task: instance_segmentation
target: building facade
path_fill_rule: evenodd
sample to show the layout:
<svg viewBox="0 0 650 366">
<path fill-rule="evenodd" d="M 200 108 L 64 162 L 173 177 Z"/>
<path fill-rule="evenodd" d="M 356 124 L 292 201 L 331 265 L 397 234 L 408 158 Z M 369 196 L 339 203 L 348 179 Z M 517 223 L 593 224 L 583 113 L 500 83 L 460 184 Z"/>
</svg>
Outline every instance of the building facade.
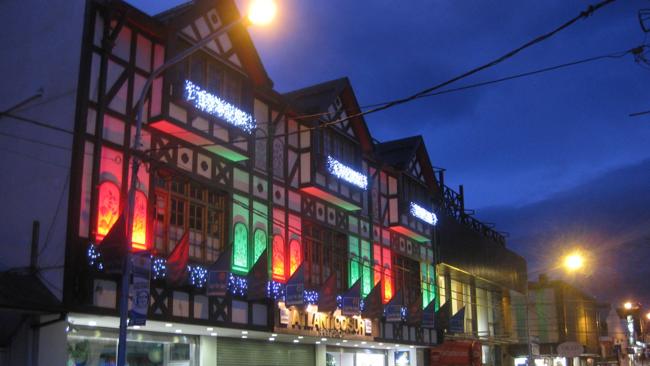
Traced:
<svg viewBox="0 0 650 366">
<path fill-rule="evenodd" d="M 244 26 L 236 26 L 155 79 L 145 98 L 142 146 L 134 150 L 136 103 L 148 77 L 166 61 L 208 34 L 236 21 L 240 15 L 233 1 L 196 0 L 152 17 L 121 1 L 62 1 L 52 14 L 30 14 L 39 1 L 29 0 L 22 5 L 2 4 L 2 17 L 42 17 L 46 26 L 24 36 L 23 61 L 6 64 L 7 77 L 21 87 L 11 91 L 3 87 L 3 100 L 16 100 L 17 108 L 2 117 L 31 124 L 24 132 L 40 150 L 37 156 L 16 152 L 22 168 L 15 168 L 16 179 L 5 183 L 5 192 L 18 192 L 7 207 L 38 206 L 43 213 L 3 211 L 3 219 L 16 224 L 2 229 L 11 240 L 32 244 L 33 271 L 24 275 L 43 283 L 55 297 L 28 312 L 14 308 L 7 317 L 30 320 L 17 325 L 3 342 L 2 365 L 33 364 L 112 365 L 116 356 L 120 276 L 107 268 L 105 239 L 111 234 L 127 204 L 129 191 L 135 189 L 134 219 L 129 244 L 131 251 L 148 253 L 152 264 L 146 325 L 129 327 L 127 359 L 130 364 L 153 365 L 425 365 L 431 363 L 430 348 L 450 339 L 483 340 L 483 363 L 500 366 L 500 345 L 507 340 L 509 291 L 519 291 L 526 262 L 505 248 L 503 237 L 465 212 L 461 195 L 445 186 L 443 172 L 433 168 L 421 136 L 381 143 L 374 140 L 362 116 L 349 79 L 342 78 L 283 94 L 275 90 Z M 228 265 L 227 293 L 212 296 L 208 276 L 215 263 L 226 257 Z M 344 295 L 331 311 L 324 311 L 327 290 L 343 295 L 357 288 L 363 301 L 356 313 L 348 313 Z M 187 274 L 172 284 L 169 258 L 181 243 L 187 243 Z M 464 331 L 454 333 L 441 325 L 464 307 Z M 448 301 L 451 312 L 437 316 L 438 326 L 423 324 L 423 310 L 441 309 Z M 56 29 L 62 40 L 32 51 L 37 38 L 49 30 Z M 252 274 L 262 267 L 265 295 L 255 298 Z M 298 306 L 289 306 L 289 287 L 296 281 L 304 286 Z M 373 295 L 385 309 L 398 309 L 396 316 L 370 310 Z M 129 185 L 133 159 L 142 161 L 135 188 Z M 49 82 L 39 96 L 29 97 L 42 80 Z M 31 258 L 26 243 L 14 257 Z M 55 139 L 62 156 L 48 155 Z M 44 58 L 60 56 L 61 62 L 38 63 Z M 31 222 L 37 221 L 49 224 L 49 231 Z M 43 179 L 28 180 L 38 170 Z M 17 166 L 6 157 L 3 165 Z M 75 20 L 61 25 L 61 17 Z M 48 131 L 39 136 L 34 127 Z M 28 266 L 18 260 L 15 267 Z"/>
</svg>

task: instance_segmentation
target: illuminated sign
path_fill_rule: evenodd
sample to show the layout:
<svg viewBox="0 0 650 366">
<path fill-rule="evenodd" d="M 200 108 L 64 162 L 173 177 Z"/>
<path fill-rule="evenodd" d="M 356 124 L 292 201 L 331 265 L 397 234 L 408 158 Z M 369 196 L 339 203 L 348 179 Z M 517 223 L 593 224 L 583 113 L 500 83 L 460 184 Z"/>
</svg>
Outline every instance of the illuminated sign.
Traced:
<svg viewBox="0 0 650 366">
<path fill-rule="evenodd" d="M 340 179 L 341 179 L 362 189 L 365 190 L 367 189 L 368 181 L 367 177 L 361 173 L 354 170 L 347 166 L 330 156 L 327 156 L 327 167 L 329 172 Z"/>
<path fill-rule="evenodd" d="M 278 302 L 278 309 L 279 315 L 276 319 L 279 323 L 280 327 L 275 329 L 279 331 L 314 336 L 334 338 L 340 338 L 346 336 L 371 337 L 373 329 L 371 319 L 366 319 L 359 316 L 342 316 L 339 309 L 333 313 L 329 313 L 314 311 L 303 311 L 296 307 L 286 307 L 283 302 Z"/>
<path fill-rule="evenodd" d="M 437 225 L 438 219 L 435 213 L 431 212 L 420 206 L 412 202 L 410 204 L 410 213 L 415 217 L 431 225 Z"/>
<path fill-rule="evenodd" d="M 249 133 L 251 133 L 256 127 L 256 120 L 248 113 L 227 102 L 219 97 L 201 89 L 200 87 L 188 80 L 185 80 L 185 96 L 186 100 L 193 103 L 194 107 L 202 111 L 219 118 L 230 124 L 240 128 Z"/>
</svg>

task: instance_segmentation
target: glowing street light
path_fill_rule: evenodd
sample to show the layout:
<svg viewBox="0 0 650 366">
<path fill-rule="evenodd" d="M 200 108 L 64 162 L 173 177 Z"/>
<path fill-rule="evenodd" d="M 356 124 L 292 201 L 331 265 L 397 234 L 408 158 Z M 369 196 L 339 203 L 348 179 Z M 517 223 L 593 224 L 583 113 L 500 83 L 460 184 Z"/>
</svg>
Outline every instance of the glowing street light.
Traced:
<svg viewBox="0 0 650 366">
<path fill-rule="evenodd" d="M 564 260 L 564 266 L 570 271 L 575 271 L 582 268 L 584 264 L 584 258 L 581 254 L 576 252 L 566 256 Z"/>
<path fill-rule="evenodd" d="M 248 20 L 253 24 L 261 26 L 268 25 L 272 21 L 275 16 L 277 12 L 277 6 L 274 0 L 253 0 L 250 5 L 248 9 Z"/>
<path fill-rule="evenodd" d="M 624 308 L 627 310 L 631 310 L 633 306 L 633 305 L 630 301 L 624 303 Z"/>
<path fill-rule="evenodd" d="M 646 314 L 646 319 L 650 320 L 650 312 L 649 312 L 647 313 Z"/>
</svg>

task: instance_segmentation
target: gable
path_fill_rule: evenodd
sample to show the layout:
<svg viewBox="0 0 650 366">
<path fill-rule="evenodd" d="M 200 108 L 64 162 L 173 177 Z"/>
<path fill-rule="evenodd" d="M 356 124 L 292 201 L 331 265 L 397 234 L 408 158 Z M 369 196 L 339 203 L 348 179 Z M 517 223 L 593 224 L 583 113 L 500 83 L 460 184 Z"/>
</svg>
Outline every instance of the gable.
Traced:
<svg viewBox="0 0 650 366">
<path fill-rule="evenodd" d="M 197 0 L 191 4 L 187 4 L 156 16 L 159 20 L 171 27 L 171 36 L 176 35 L 182 40 L 193 43 L 225 27 L 239 19 L 240 15 L 234 2 L 230 0 L 224 0 L 216 2 L 212 0 Z M 234 69 L 250 78 L 256 86 L 272 88 L 272 83 L 262 64 L 258 54 L 246 29 L 242 24 L 234 26 L 230 31 L 220 35 L 205 46 L 203 50 Z"/>
</svg>

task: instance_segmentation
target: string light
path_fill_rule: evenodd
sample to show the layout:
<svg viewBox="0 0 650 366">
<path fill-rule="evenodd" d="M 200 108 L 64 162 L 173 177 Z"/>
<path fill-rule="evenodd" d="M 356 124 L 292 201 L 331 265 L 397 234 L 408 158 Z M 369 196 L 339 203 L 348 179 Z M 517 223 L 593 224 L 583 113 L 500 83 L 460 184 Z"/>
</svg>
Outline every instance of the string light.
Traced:
<svg viewBox="0 0 650 366">
<path fill-rule="evenodd" d="M 166 277 L 166 270 L 167 272 L 166 263 L 166 259 L 162 258 L 157 258 L 153 257 L 152 262 L 152 275 L 154 280 L 167 278 Z"/>
<path fill-rule="evenodd" d="M 431 225 L 437 225 L 438 219 L 435 213 L 429 211 L 415 203 L 411 202 L 410 205 L 410 212 L 414 217 L 418 218 L 427 223 Z"/>
<path fill-rule="evenodd" d="M 319 296 L 319 295 L 318 291 L 312 290 L 305 290 L 303 294 L 303 298 L 305 303 L 307 304 L 314 305 L 318 304 Z"/>
<path fill-rule="evenodd" d="M 408 312 L 407 307 L 402 306 L 400 310 L 401 317 L 404 322 L 407 318 Z"/>
<path fill-rule="evenodd" d="M 360 311 L 363 312 L 365 311 L 365 305 L 366 307 L 365 299 L 361 298 L 360 301 Z"/>
<path fill-rule="evenodd" d="M 92 268 L 97 269 L 95 270 L 102 271 L 103 269 L 103 263 L 101 254 L 94 243 L 91 242 L 88 247 L 87 251 L 87 255 L 88 265 Z"/>
<path fill-rule="evenodd" d="M 238 276 L 231 273 L 229 275 L 228 291 L 235 296 L 245 297 L 247 293 L 248 286 L 248 282 L 246 277 Z"/>
<path fill-rule="evenodd" d="M 284 302 L 285 295 L 285 291 L 284 284 L 274 281 L 270 281 L 268 282 L 267 283 L 267 297 L 272 299 L 275 300 L 283 300 Z"/>
<path fill-rule="evenodd" d="M 332 157 L 328 155 L 327 160 L 327 167 L 329 172 L 337 177 L 362 189 L 365 190 L 367 189 L 368 181 L 367 177 L 361 173 L 356 171 L 340 162 Z"/>
<path fill-rule="evenodd" d="M 250 114 L 242 110 L 220 98 L 200 88 L 189 80 L 185 80 L 185 96 L 187 101 L 192 102 L 194 106 L 198 109 L 223 120 L 230 124 L 240 128 L 250 134 L 256 127 L 256 121 Z"/>
<path fill-rule="evenodd" d="M 207 280 L 207 275 L 208 271 L 204 267 L 196 265 L 194 266 L 188 264 L 188 270 L 189 274 L 190 284 L 196 288 L 201 288 L 205 287 Z"/>
<path fill-rule="evenodd" d="M 337 306 L 340 310 L 343 306 L 343 299 L 341 295 L 337 295 L 336 300 Z"/>
</svg>

